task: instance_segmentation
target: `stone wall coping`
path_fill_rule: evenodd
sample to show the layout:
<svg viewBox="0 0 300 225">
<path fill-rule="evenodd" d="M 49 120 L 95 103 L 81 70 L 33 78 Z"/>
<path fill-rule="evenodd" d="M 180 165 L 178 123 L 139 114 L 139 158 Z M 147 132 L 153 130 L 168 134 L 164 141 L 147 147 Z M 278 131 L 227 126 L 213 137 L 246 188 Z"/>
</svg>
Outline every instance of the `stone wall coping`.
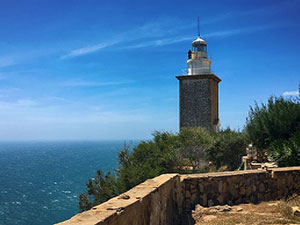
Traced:
<svg viewBox="0 0 300 225">
<path fill-rule="evenodd" d="M 62 225 L 74 225 L 72 224 L 81 225 L 90 225 L 101 224 L 109 219 L 114 216 L 122 213 L 135 204 L 140 201 L 145 197 L 156 191 L 157 189 L 165 184 L 169 181 L 179 176 L 178 174 L 164 174 L 159 176 L 152 179 L 149 179 L 126 192 L 103 203 L 94 207 L 90 210 L 77 214 L 70 219 L 63 222 L 57 224 Z"/>
<path fill-rule="evenodd" d="M 265 172 L 271 173 L 269 172 L 275 173 L 280 172 L 295 171 L 299 171 L 300 169 L 300 167 L 294 166 L 296 167 L 290 167 L 274 168 L 266 170 L 252 170 L 234 171 L 216 172 L 207 173 L 191 174 L 180 175 L 180 177 L 181 181 L 182 181 L 186 179 L 193 179 L 209 177 L 220 177 L 235 176 L 247 174 L 254 174 L 267 173 Z"/>
<path fill-rule="evenodd" d="M 180 80 L 197 79 L 212 79 L 219 83 L 220 82 L 222 81 L 219 77 L 212 73 L 211 74 L 207 74 L 195 75 L 188 75 L 176 76 L 177 79 Z"/>
<path fill-rule="evenodd" d="M 152 179 L 149 179 L 135 187 L 152 187 L 156 188 L 162 185 L 162 184 L 167 182 L 167 181 L 176 177 L 180 175 L 176 173 L 172 173 L 174 174 L 163 174 Z"/>
<path fill-rule="evenodd" d="M 248 170 L 244 171 L 232 171 L 220 172 L 202 173 L 196 174 L 180 175 L 181 181 L 185 180 L 186 179 L 192 179 L 203 178 L 208 177 L 206 178 L 213 177 L 221 177 L 236 176 L 248 174 L 259 174 L 266 173 L 266 170 Z"/>
<path fill-rule="evenodd" d="M 291 171 L 295 171 L 300 170 L 300 166 L 296 166 L 294 167 L 289 167 L 275 168 L 269 169 L 272 170 L 274 172 L 282 172 Z"/>
</svg>

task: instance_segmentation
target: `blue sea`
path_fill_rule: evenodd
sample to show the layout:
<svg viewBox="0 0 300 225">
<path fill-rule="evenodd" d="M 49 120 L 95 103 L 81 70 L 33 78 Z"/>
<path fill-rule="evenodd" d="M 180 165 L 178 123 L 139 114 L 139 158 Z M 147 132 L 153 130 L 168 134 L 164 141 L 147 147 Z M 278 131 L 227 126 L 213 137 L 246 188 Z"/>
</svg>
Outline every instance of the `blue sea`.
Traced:
<svg viewBox="0 0 300 225">
<path fill-rule="evenodd" d="M 0 143 L 0 225 L 43 225 L 56 223 L 68 219 L 79 211 L 78 202 L 79 194 L 86 191 L 85 185 L 89 178 L 94 177 L 98 169 L 105 171 L 112 170 L 117 167 L 118 162 L 118 153 L 124 144 L 124 141 L 63 141 L 45 142 L 5 142 Z M 138 141 L 128 142 L 132 146 L 136 145 Z"/>
</svg>

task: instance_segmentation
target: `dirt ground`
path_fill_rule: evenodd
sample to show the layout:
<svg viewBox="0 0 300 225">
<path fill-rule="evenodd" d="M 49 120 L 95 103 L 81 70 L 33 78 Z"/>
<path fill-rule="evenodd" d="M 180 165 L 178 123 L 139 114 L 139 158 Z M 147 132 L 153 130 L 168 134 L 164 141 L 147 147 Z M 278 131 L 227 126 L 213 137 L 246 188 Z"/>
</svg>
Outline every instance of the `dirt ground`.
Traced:
<svg viewBox="0 0 300 225">
<path fill-rule="evenodd" d="M 242 204 L 234 206 L 227 206 L 229 205 L 211 207 L 207 208 L 197 205 L 193 212 L 193 216 L 196 225 L 213 225 L 250 224 L 260 225 L 269 224 L 300 224 L 300 215 L 293 212 L 292 207 L 300 207 L 300 197 L 296 196 L 284 201 L 283 200 L 279 201 L 263 202 L 259 204 Z"/>
</svg>

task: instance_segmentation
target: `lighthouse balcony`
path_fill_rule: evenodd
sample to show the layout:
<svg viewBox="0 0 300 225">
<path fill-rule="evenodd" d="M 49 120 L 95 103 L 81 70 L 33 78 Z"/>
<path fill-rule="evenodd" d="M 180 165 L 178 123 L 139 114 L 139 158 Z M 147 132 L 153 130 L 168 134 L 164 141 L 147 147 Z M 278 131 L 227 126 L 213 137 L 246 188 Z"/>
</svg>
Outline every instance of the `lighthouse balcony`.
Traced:
<svg viewBox="0 0 300 225">
<path fill-rule="evenodd" d="M 188 74 L 186 75 L 196 75 L 207 74 L 211 74 L 211 70 L 208 66 L 207 68 L 189 68 L 188 70 Z"/>
<path fill-rule="evenodd" d="M 200 68 L 198 69 L 183 69 L 181 70 L 181 74 L 182 76 L 189 75 L 199 75 L 206 74 L 204 75 L 211 74 L 214 72 L 209 68 Z"/>
</svg>

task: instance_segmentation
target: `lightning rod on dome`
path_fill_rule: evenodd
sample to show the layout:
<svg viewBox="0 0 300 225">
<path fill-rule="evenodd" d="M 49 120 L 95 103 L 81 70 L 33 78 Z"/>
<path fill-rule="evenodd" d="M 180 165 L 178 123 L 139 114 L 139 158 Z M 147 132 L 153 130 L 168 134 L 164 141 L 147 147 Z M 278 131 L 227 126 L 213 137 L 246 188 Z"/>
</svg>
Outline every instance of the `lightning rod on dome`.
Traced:
<svg viewBox="0 0 300 225">
<path fill-rule="evenodd" d="M 200 37 L 200 19 L 198 15 L 198 27 L 197 25 L 198 31 L 198 37 Z"/>
</svg>

